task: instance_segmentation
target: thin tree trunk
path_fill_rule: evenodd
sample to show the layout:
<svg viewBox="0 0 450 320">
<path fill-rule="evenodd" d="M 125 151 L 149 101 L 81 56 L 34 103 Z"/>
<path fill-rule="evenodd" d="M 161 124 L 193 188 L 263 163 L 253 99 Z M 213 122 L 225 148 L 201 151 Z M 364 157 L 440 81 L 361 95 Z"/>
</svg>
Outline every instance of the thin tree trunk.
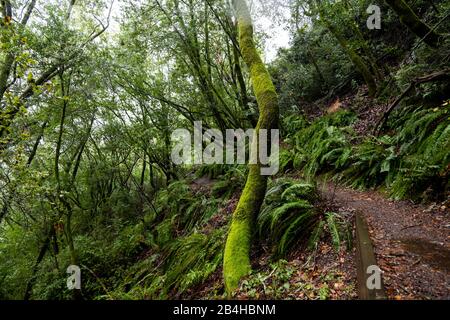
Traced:
<svg viewBox="0 0 450 320">
<path fill-rule="evenodd" d="M 36 279 L 36 274 L 38 270 L 40 264 L 45 256 L 46 253 L 49 248 L 50 240 L 54 231 L 54 229 L 53 225 L 51 225 L 51 229 L 44 240 L 44 241 L 42 245 L 37 258 L 33 266 L 32 273 L 32 275 L 27 284 L 24 296 L 24 300 L 29 300 L 31 297 L 32 292 L 32 288 Z"/>
<path fill-rule="evenodd" d="M 428 25 L 421 21 L 408 4 L 403 0 L 386 0 L 389 6 L 396 12 L 399 17 L 400 21 L 406 26 L 417 36 L 422 39 L 427 44 L 432 47 L 437 47 L 440 37 L 436 32 L 431 29 Z"/>
<path fill-rule="evenodd" d="M 376 81 L 369 68 L 364 61 L 361 56 L 358 55 L 349 45 L 347 41 L 331 23 L 325 18 L 322 13 L 321 16 L 326 25 L 328 29 L 333 35 L 335 37 L 342 48 L 357 69 L 363 77 L 366 84 L 367 84 L 370 97 L 371 96 L 375 96 L 377 89 Z"/>
<path fill-rule="evenodd" d="M 63 206 L 62 212 L 66 217 L 66 223 L 64 228 L 72 265 L 78 265 L 78 259 L 74 244 L 71 227 L 72 207 L 61 192 L 63 189 L 67 190 L 71 188 L 75 181 L 84 148 L 88 139 L 89 133 L 82 142 L 79 149 L 77 158 L 69 184 L 65 183 L 63 187 L 60 175 L 59 164 L 60 159 L 65 120 L 68 107 L 68 102 L 65 95 L 69 95 L 70 83 L 70 79 L 67 89 L 64 84 L 64 70 L 60 73 L 61 89 L 61 95 L 63 99 L 63 105 L 60 122 L 58 138 L 56 147 L 54 168 L 55 172 L 55 178 L 57 182 L 57 198 Z M 73 299 L 77 300 L 81 298 L 81 291 L 77 289 L 73 289 Z M 95 116 L 93 116 L 90 123 L 89 132 L 91 130 Z"/>
<path fill-rule="evenodd" d="M 8 80 L 14 63 L 15 57 L 13 51 L 9 51 L 7 54 L 3 63 L 3 66 L 0 71 L 0 101 L 2 101 L 5 93 L 8 87 Z M 26 11 L 20 23 L 20 27 L 22 28 L 26 26 L 36 3 L 36 0 L 32 0 L 28 6 Z M 8 19 L 12 18 L 12 14 L 11 5 L 9 0 L 4 1 L 5 12 L 6 16 L 10 15 Z"/>
</svg>

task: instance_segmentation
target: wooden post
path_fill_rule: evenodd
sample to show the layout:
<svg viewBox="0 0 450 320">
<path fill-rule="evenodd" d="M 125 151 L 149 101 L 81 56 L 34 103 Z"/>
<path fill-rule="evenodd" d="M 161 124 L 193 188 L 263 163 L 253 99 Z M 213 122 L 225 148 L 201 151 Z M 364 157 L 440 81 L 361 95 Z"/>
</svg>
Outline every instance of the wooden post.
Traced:
<svg viewBox="0 0 450 320">
<path fill-rule="evenodd" d="M 381 275 L 381 285 L 379 289 L 369 289 L 366 282 L 371 275 L 371 273 L 366 272 L 370 266 L 377 266 L 373 248 L 369 235 L 367 223 L 364 218 L 360 213 L 356 213 L 356 253 L 357 275 L 357 290 L 359 299 L 364 300 L 383 300 L 387 298 L 384 291 L 384 287 Z"/>
</svg>

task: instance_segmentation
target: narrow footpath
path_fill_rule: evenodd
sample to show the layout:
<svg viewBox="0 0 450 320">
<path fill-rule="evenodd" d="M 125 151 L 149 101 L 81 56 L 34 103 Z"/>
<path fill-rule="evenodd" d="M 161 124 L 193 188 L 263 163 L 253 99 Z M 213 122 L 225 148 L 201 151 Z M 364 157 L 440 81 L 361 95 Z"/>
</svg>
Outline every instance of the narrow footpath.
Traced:
<svg viewBox="0 0 450 320">
<path fill-rule="evenodd" d="M 389 299 L 450 299 L 450 221 L 448 204 L 438 204 L 420 205 L 414 204 L 410 201 L 393 201 L 376 191 L 357 191 L 332 184 L 326 184 L 322 189 L 323 196 L 335 205 L 349 212 L 358 212 L 364 216 L 367 221 L 371 238 L 374 246 L 377 263 L 383 272 L 383 277 L 386 293 Z"/>
</svg>

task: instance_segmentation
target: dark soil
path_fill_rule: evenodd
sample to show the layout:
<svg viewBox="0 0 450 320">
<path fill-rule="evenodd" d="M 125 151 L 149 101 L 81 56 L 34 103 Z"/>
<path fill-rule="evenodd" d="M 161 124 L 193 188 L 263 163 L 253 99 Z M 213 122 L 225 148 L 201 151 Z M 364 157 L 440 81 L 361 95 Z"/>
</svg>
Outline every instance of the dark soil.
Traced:
<svg viewBox="0 0 450 320">
<path fill-rule="evenodd" d="M 394 201 L 386 199 L 380 192 L 372 191 L 361 192 L 329 184 L 323 188 L 324 197 L 341 208 L 350 212 L 358 211 L 366 218 L 373 243 L 378 264 L 383 271 L 383 279 L 388 299 L 450 299 L 450 224 L 448 204 L 417 205 L 407 201 Z"/>
</svg>

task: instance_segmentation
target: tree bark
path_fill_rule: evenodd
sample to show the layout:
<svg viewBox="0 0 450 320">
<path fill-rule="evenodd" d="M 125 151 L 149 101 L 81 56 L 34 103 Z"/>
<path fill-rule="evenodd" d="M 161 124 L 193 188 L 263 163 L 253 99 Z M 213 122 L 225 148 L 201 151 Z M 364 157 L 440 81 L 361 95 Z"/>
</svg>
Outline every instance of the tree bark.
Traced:
<svg viewBox="0 0 450 320">
<path fill-rule="evenodd" d="M 9 51 L 6 55 L 4 62 L 3 60 L 3 65 L 0 71 L 0 102 L 1 102 L 6 91 L 8 87 L 8 80 L 14 63 L 15 57 L 13 51 Z M 20 26 L 22 28 L 26 26 L 36 3 L 36 0 L 32 0 L 28 6 L 26 11 L 21 21 Z M 12 13 L 10 1 L 4 1 L 5 13 L 5 19 L 12 19 Z"/>
<path fill-rule="evenodd" d="M 32 288 L 36 279 L 36 274 L 39 268 L 39 266 L 45 256 L 46 253 L 49 248 L 51 236 L 53 235 L 54 231 L 53 224 L 49 227 L 51 228 L 43 243 L 41 247 L 37 258 L 33 266 L 32 273 L 32 275 L 28 282 L 26 287 L 24 296 L 24 300 L 29 300 L 31 297 L 32 292 Z"/>
<path fill-rule="evenodd" d="M 361 56 L 352 49 L 347 42 L 347 41 L 331 23 L 321 14 L 321 18 L 325 23 L 328 29 L 333 35 L 335 37 L 342 48 L 357 69 L 363 77 L 366 84 L 367 84 L 370 97 L 376 95 L 377 87 L 376 83 L 375 78 L 372 74 L 369 68 L 364 61 Z"/>
<path fill-rule="evenodd" d="M 242 194 L 233 216 L 225 247 L 223 271 L 226 289 L 229 294 L 238 287 L 240 279 L 251 271 L 250 259 L 250 248 L 254 225 L 265 195 L 267 184 L 267 177 L 260 174 L 261 164 L 249 164 L 249 174 Z M 236 11 L 239 29 L 239 42 L 243 58 L 249 69 L 254 92 L 258 102 L 260 113 L 253 142 L 258 150 L 258 137 L 260 129 L 273 129 L 277 127 L 279 115 L 278 97 L 270 76 L 256 48 L 253 37 L 253 27 L 249 11 L 245 0 L 234 0 L 233 4 Z"/>
<path fill-rule="evenodd" d="M 437 48 L 440 37 L 436 32 L 431 29 L 428 25 L 421 21 L 408 4 L 403 0 L 386 0 L 387 4 L 394 10 L 399 17 L 400 21 L 407 27 L 417 36 L 422 39 L 428 45 L 435 48 Z"/>
</svg>

